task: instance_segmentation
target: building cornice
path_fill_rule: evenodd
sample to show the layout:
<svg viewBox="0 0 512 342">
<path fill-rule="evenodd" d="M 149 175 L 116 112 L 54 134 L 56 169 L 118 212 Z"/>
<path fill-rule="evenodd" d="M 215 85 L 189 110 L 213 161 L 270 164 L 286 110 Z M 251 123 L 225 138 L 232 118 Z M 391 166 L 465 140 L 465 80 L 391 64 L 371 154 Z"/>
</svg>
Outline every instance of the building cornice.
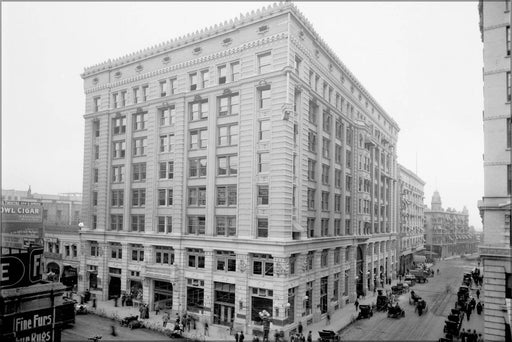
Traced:
<svg viewBox="0 0 512 342">
<path fill-rule="evenodd" d="M 485 117 L 484 116 L 483 121 L 489 121 L 502 119 L 506 119 L 511 117 L 511 115 L 509 114 L 504 114 L 502 115 L 491 116 Z"/>
<path fill-rule="evenodd" d="M 277 34 L 242 44 L 242 45 L 208 55 L 186 61 L 163 68 L 124 79 L 119 81 L 106 83 L 99 86 L 89 88 L 84 91 L 87 94 L 110 88 L 116 87 L 147 79 L 156 76 L 192 66 L 225 57 L 237 54 L 243 51 L 284 39 L 288 36 L 287 32 L 283 32 Z"/>
</svg>

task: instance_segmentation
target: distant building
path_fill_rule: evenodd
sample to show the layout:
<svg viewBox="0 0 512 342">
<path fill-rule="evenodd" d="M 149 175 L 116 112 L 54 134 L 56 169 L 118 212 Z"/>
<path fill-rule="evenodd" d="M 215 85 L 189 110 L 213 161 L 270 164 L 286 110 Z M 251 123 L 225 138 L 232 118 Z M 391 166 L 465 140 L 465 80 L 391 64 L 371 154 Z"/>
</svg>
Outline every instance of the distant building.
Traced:
<svg viewBox="0 0 512 342">
<path fill-rule="evenodd" d="M 399 201 L 400 205 L 398 241 L 398 247 L 397 252 L 399 260 L 399 273 L 403 275 L 409 269 L 414 268 L 414 256 L 419 254 L 423 255 L 424 245 L 424 207 L 424 190 L 425 182 L 419 178 L 416 174 L 398 163 L 399 193 L 400 198 Z"/>
<path fill-rule="evenodd" d="M 80 193 L 50 194 L 44 194 L 32 193 L 30 186 L 27 191 L 15 190 L 2 190 L 2 200 L 7 201 L 20 201 L 41 203 L 43 208 L 44 254 L 43 264 L 46 279 L 50 274 L 50 279 L 60 280 L 65 284 L 71 286 L 76 284 L 79 266 L 79 256 L 80 246 L 78 233 L 81 214 L 82 198 Z"/>
<path fill-rule="evenodd" d="M 483 82 L 484 107 L 483 114 L 484 150 L 483 158 L 484 176 L 484 191 L 482 199 L 478 204 L 483 224 L 483 239 L 480 243 L 479 250 L 484 271 L 485 341 L 512 341 L 511 321 L 512 317 L 512 244 L 511 240 L 512 222 L 511 218 L 512 210 L 511 198 L 512 194 L 512 180 L 511 153 L 512 146 L 511 109 L 512 94 L 511 89 L 511 0 L 499 1 L 479 1 L 480 28 L 483 45 Z"/>
<path fill-rule="evenodd" d="M 451 208 L 443 209 L 440 194 L 436 189 L 433 196 L 430 209 L 425 209 L 425 237 L 427 250 L 426 255 L 431 255 L 434 257 L 443 258 L 456 255 L 460 255 L 477 252 L 477 241 L 474 232 L 470 230 L 468 223 L 469 215 L 467 208 L 465 207 L 459 212 Z"/>
<path fill-rule="evenodd" d="M 102 301 L 126 291 L 146 303 L 193 315 L 208 322 L 246 330 L 261 329 L 259 312 L 268 311 L 276 328 L 290 333 L 300 321 L 308 324 L 322 320 L 331 313 L 396 276 L 397 182 L 396 146 L 399 127 L 331 50 L 293 3 L 280 3 L 212 28 L 85 69 L 82 75 L 85 90 L 84 193 L 84 227 L 80 232 L 85 253 L 81 260 L 79 289 L 89 288 Z"/>
</svg>

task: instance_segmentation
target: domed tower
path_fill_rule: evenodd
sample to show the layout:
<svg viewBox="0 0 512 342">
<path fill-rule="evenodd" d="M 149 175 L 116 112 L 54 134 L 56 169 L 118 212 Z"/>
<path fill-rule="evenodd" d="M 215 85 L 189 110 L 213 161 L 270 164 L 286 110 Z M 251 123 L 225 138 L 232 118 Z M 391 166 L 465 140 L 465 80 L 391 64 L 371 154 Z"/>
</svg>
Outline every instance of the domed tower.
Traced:
<svg viewBox="0 0 512 342">
<path fill-rule="evenodd" d="M 431 206 L 431 210 L 434 211 L 442 211 L 442 204 L 440 195 L 438 191 L 436 190 L 433 195 L 432 197 Z"/>
</svg>

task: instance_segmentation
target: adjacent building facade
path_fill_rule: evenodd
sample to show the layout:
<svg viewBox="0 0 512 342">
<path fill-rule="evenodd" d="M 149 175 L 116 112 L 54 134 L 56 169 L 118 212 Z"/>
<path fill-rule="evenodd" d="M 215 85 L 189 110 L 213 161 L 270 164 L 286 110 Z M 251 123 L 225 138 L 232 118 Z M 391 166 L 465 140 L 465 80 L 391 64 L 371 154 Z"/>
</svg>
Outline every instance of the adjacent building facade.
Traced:
<svg viewBox="0 0 512 342">
<path fill-rule="evenodd" d="M 323 319 L 331 312 L 396 276 L 398 265 L 396 257 L 398 213 L 396 146 L 398 126 L 328 47 L 294 5 L 285 2 L 124 57 L 86 68 L 82 75 L 86 95 L 83 198 L 84 227 L 80 230 L 82 254 L 78 289 L 89 289 L 103 300 L 124 292 L 139 293 L 142 301 L 181 313 L 186 312 L 213 324 L 234 325 L 236 330 L 261 330 L 261 312 L 268 311 L 277 329 L 292 332 L 301 320 L 305 325 Z"/>
<path fill-rule="evenodd" d="M 424 211 L 425 207 L 424 202 L 424 190 L 425 182 L 421 179 L 412 171 L 399 164 L 398 167 L 399 189 L 398 189 L 400 205 L 400 219 L 398 227 L 398 247 L 397 252 L 399 260 L 399 274 L 406 274 L 408 270 L 414 268 L 414 255 L 423 254 L 424 248 L 424 228 L 425 222 Z"/>
<path fill-rule="evenodd" d="M 484 91 L 483 129 L 484 133 L 484 190 L 483 199 L 478 203 L 483 223 L 484 234 L 479 249 L 484 271 L 485 341 L 511 341 L 512 295 L 511 205 L 512 187 L 511 152 L 512 133 L 511 128 L 511 55 L 510 31 L 511 19 L 511 5 L 509 0 L 496 2 L 480 1 L 479 6 L 481 35 L 483 43 L 483 53 L 484 65 L 483 69 Z"/>
<path fill-rule="evenodd" d="M 452 208 L 443 209 L 440 195 L 438 191 L 435 191 L 432 198 L 431 207 L 425 210 L 425 235 L 427 254 L 438 258 L 442 258 L 465 254 L 476 253 L 478 249 L 476 236 L 474 233 L 474 228 L 468 226 L 469 215 L 466 206 L 459 212 Z"/>
</svg>

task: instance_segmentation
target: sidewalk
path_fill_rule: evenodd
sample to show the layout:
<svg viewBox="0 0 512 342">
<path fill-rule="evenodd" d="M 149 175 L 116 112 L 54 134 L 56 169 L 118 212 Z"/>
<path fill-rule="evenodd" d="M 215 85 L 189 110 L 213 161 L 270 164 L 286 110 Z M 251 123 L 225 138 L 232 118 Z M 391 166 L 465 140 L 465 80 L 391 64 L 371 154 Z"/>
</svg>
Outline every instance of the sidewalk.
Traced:
<svg viewBox="0 0 512 342">
<path fill-rule="evenodd" d="M 330 322 L 327 326 L 325 319 L 310 325 L 306 325 L 306 320 L 302 321 L 304 328 L 304 333 L 312 332 L 313 341 L 316 341 L 319 336 L 318 332 L 324 330 L 331 330 L 336 333 L 345 328 L 355 321 L 359 311 L 355 310 L 354 303 L 349 303 L 344 307 L 332 313 Z M 97 307 L 92 309 L 92 301 L 87 302 L 87 308 L 90 313 L 109 318 L 114 318 L 119 320 L 127 316 L 136 315 L 140 315 L 138 308 L 134 307 L 121 306 L 115 307 L 113 299 L 108 301 L 97 301 Z M 196 330 L 191 327 L 190 331 L 185 331 L 183 335 L 188 338 L 195 339 L 202 341 L 234 341 L 234 336 L 230 335 L 228 327 L 210 324 L 209 327 L 209 336 L 204 336 L 204 322 L 196 321 Z M 154 310 L 149 312 L 149 319 L 143 319 L 144 326 L 149 329 L 163 333 L 167 333 L 174 329 L 175 312 L 170 314 L 170 321 L 165 329 L 163 327 L 163 311 L 156 315 Z M 376 303 L 377 295 L 369 291 L 367 296 L 359 299 L 359 303 L 365 305 L 370 305 Z M 245 335 L 245 341 L 252 341 L 253 335 L 248 331 Z M 391 285 L 386 285 L 385 289 L 390 290 L 392 285 L 396 285 L 397 280 L 393 280 Z M 271 327 L 270 334 L 271 341 L 276 330 Z M 80 299 L 75 296 L 75 299 Z"/>
</svg>

